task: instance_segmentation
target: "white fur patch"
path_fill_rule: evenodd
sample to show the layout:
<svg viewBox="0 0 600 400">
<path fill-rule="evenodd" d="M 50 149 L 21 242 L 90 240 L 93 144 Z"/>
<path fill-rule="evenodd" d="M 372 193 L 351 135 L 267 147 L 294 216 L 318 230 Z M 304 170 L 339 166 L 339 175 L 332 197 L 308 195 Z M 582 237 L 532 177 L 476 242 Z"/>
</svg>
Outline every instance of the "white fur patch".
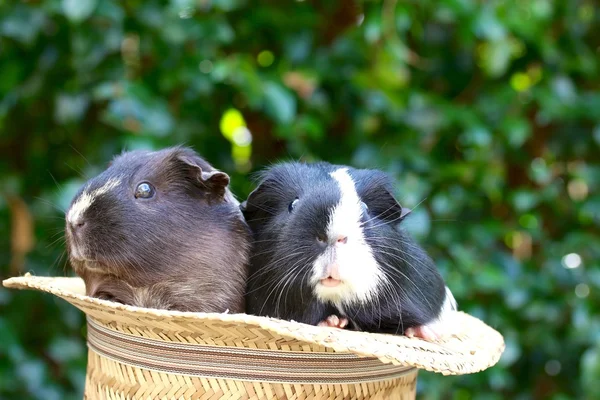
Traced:
<svg viewBox="0 0 600 400">
<path fill-rule="evenodd" d="M 440 313 L 436 319 L 425 325 L 420 327 L 410 328 L 406 331 L 408 336 L 413 336 L 422 337 L 428 340 L 426 336 L 423 336 L 423 332 L 427 333 L 432 333 L 439 338 L 449 336 L 454 332 L 457 327 L 452 322 L 451 313 L 457 310 L 457 304 L 455 299 L 449 288 L 446 286 L 445 290 L 446 294 Z"/>
<path fill-rule="evenodd" d="M 336 304 L 350 303 L 355 301 L 366 302 L 375 294 L 380 281 L 385 278 L 370 249 L 365 240 L 361 226 L 362 206 L 353 181 L 346 168 L 341 168 L 329 174 L 337 181 L 341 194 L 340 201 L 332 210 L 327 228 L 328 247 L 322 255 L 314 262 L 311 282 L 314 286 L 317 297 L 324 301 L 330 301 Z M 332 264 L 337 264 L 341 283 L 334 287 L 328 287 L 318 283 L 322 279 L 327 278 L 328 269 Z M 338 238 L 347 237 L 347 243 L 336 243 Z"/>
<path fill-rule="evenodd" d="M 457 309 L 457 303 L 452 293 L 448 287 L 446 285 L 445 290 L 446 294 L 444 302 L 439 317 L 438 315 L 438 320 L 443 320 L 449 312 L 458 310 Z"/>
<path fill-rule="evenodd" d="M 66 216 L 68 222 L 75 225 L 83 216 L 84 213 L 91 205 L 98 196 L 102 195 L 119 186 L 122 180 L 115 178 L 111 178 L 102 186 L 91 192 L 84 190 L 75 203 L 71 207 Z"/>
</svg>

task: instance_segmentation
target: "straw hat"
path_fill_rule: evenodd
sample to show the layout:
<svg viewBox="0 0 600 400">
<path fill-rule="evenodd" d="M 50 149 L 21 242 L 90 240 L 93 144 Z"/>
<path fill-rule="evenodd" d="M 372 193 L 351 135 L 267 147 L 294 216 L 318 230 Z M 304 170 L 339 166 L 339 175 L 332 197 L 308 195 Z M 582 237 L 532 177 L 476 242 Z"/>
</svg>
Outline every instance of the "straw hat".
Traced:
<svg viewBox="0 0 600 400">
<path fill-rule="evenodd" d="M 85 392 L 85 399 L 285 399 L 414 399 L 418 369 L 450 375 L 475 373 L 496 364 L 504 349 L 504 341 L 500 334 L 479 320 L 462 312 L 455 312 L 451 318 L 456 331 L 447 338 L 434 343 L 404 336 L 368 333 L 312 326 L 300 323 L 243 314 L 214 314 L 166 311 L 127 306 L 86 296 L 84 282 L 79 278 L 26 276 L 3 280 L 3 285 L 8 288 L 40 290 L 60 297 L 83 311 L 87 317 L 88 361 Z"/>
</svg>

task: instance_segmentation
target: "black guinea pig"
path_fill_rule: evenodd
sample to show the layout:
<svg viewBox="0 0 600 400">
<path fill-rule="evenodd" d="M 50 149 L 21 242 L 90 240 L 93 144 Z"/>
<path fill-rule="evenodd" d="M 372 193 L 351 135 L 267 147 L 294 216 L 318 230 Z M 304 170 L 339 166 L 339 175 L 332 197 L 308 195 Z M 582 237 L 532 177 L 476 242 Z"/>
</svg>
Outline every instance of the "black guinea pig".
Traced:
<svg viewBox="0 0 600 400">
<path fill-rule="evenodd" d="M 443 320 L 447 310 L 456 309 L 456 304 L 431 258 L 397 226 L 409 212 L 394 199 L 391 178 L 381 171 L 360 169 L 323 163 L 308 164 L 292 162 L 275 165 L 261 174 L 259 185 L 241 206 L 244 216 L 254 235 L 254 249 L 251 257 L 246 299 L 247 313 L 303 322 L 308 324 L 343 327 L 349 323 L 351 328 L 372 332 L 404 334 L 433 340 L 444 333 Z"/>
<path fill-rule="evenodd" d="M 230 192 L 228 175 L 215 169 L 191 149 L 183 147 L 173 147 L 154 152 L 137 150 L 124 153 L 116 157 L 105 171 L 85 184 L 74 198 L 66 215 L 66 234 L 69 257 L 74 271 L 85 281 L 87 295 L 135 306 L 172 310 L 204 312 L 244 312 L 244 294 L 251 237 L 236 200 Z"/>
</svg>

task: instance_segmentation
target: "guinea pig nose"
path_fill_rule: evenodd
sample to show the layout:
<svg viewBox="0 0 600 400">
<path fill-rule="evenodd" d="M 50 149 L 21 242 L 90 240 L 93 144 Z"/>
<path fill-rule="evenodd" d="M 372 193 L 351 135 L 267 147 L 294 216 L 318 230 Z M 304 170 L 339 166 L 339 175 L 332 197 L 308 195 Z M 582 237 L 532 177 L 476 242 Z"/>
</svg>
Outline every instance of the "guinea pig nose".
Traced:
<svg viewBox="0 0 600 400">
<path fill-rule="evenodd" d="M 339 244 L 346 244 L 348 240 L 348 237 L 343 235 L 339 235 L 336 241 Z"/>
<path fill-rule="evenodd" d="M 69 221 L 69 225 L 71 229 L 71 230 L 76 231 L 82 229 L 85 224 L 85 221 L 82 219 L 74 219 L 76 220 Z"/>
</svg>

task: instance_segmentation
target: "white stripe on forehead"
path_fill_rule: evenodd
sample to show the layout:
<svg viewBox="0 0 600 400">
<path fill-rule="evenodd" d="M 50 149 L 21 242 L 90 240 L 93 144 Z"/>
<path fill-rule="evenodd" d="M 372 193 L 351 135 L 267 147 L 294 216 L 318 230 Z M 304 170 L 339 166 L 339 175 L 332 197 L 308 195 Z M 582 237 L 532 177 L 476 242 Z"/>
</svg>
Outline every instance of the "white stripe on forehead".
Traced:
<svg viewBox="0 0 600 400">
<path fill-rule="evenodd" d="M 354 182 L 352 178 L 349 174 L 347 168 L 341 168 L 329 174 L 336 180 L 339 187 L 341 195 L 340 200 L 333 210 L 328 224 L 327 231 L 328 236 L 332 239 L 341 236 L 363 237 L 360 225 L 362 212 L 361 201 L 356 190 Z"/>
<path fill-rule="evenodd" d="M 354 181 L 350 175 L 347 168 L 341 168 L 329 174 L 337 183 L 341 195 L 339 201 L 331 211 L 327 227 L 327 235 L 330 243 L 328 248 L 313 264 L 313 273 L 310 279 L 315 288 L 315 293 L 320 300 L 343 304 L 350 304 L 354 302 L 366 302 L 373 298 L 378 292 L 378 288 L 381 282 L 385 281 L 385 277 L 373 255 L 372 251 L 365 239 L 361 222 L 363 211 L 361 205 L 361 200 L 356 190 Z M 337 264 L 340 278 L 344 282 L 337 287 L 328 288 L 317 283 L 326 276 L 330 264 Z M 348 238 L 343 244 L 335 244 L 339 238 Z"/>
<path fill-rule="evenodd" d="M 102 195 L 119 186 L 121 182 L 121 178 L 110 178 L 104 185 L 91 192 L 88 192 L 86 187 L 82 193 L 77 200 L 71 207 L 67 215 L 67 220 L 69 223 L 73 223 L 81 219 L 84 213 L 98 196 Z"/>
</svg>

